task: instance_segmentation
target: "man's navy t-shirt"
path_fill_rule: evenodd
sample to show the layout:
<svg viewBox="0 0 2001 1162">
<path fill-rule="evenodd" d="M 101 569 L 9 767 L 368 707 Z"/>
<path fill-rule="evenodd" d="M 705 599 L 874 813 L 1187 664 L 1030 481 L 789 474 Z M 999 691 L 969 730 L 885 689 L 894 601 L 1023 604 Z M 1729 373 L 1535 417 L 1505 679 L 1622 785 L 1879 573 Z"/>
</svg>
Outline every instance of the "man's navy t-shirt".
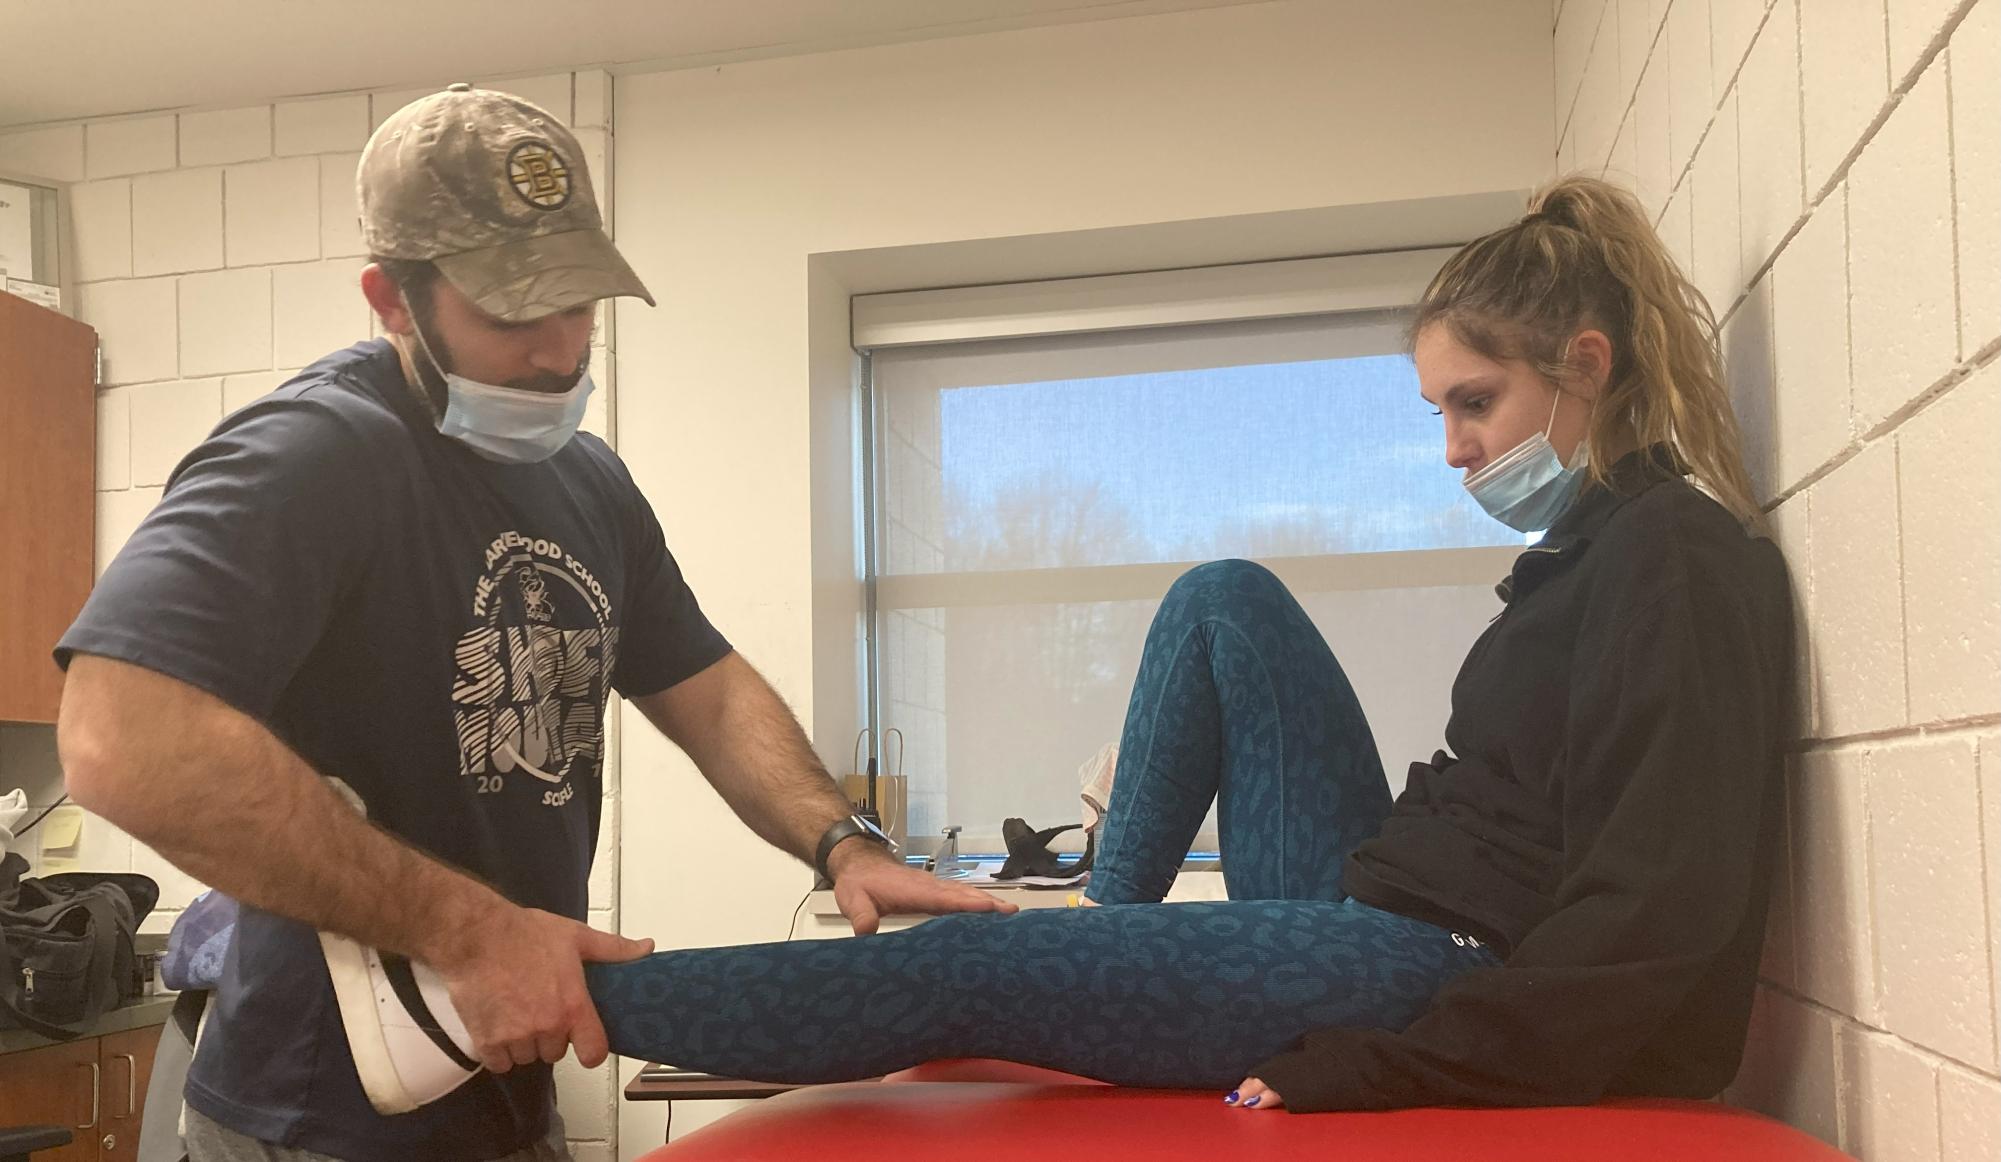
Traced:
<svg viewBox="0 0 2001 1162">
<path fill-rule="evenodd" d="M 600 813 L 602 722 L 610 689 L 631 697 L 661 691 L 717 662 L 731 648 L 702 614 L 625 466 L 599 438 L 581 433 L 548 461 L 530 465 L 493 463 L 438 433 L 405 382 L 395 349 L 377 339 L 330 356 L 227 419 L 177 467 L 160 501 L 113 562 L 56 651 L 60 663 L 79 652 L 128 661 L 199 687 L 264 723 L 318 772 L 342 780 L 359 795 L 371 820 L 416 847 L 489 883 L 515 903 L 582 920 Z M 479 1077 L 420 1111 L 383 1118 L 367 1104 L 350 1056 L 315 931 L 305 925 L 246 907 L 188 1083 L 189 1103 L 218 1122 L 261 1139 L 358 1160 L 491 1159 L 542 1138 L 552 1100 L 551 1070 L 545 1064 Z"/>
</svg>

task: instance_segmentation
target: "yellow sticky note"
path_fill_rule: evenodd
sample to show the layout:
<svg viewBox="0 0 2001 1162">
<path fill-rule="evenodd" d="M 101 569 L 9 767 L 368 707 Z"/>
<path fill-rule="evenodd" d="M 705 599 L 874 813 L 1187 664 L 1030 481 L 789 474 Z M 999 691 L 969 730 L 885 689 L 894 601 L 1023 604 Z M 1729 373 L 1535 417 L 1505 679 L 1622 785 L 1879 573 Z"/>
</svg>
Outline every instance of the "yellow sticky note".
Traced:
<svg viewBox="0 0 2001 1162">
<path fill-rule="evenodd" d="M 84 816 L 80 808 L 65 807 L 54 810 L 41 825 L 44 848 L 74 848 L 80 843 Z"/>
<path fill-rule="evenodd" d="M 42 850 L 38 868 L 40 874 L 49 874 L 74 870 L 78 864 L 85 813 L 77 807 L 64 807 L 54 811 L 39 825 L 42 836 Z"/>
</svg>

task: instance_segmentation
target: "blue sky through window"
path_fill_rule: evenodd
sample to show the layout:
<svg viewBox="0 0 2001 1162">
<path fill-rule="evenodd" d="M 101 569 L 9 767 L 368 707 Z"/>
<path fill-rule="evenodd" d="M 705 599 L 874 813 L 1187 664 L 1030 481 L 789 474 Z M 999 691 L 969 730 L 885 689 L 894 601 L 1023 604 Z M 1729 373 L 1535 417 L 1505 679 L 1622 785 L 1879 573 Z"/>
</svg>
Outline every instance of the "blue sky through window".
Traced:
<svg viewBox="0 0 2001 1162">
<path fill-rule="evenodd" d="M 949 389 L 939 399 L 946 569 L 1061 567 L 1207 559 L 1227 555 L 1263 557 L 1521 544 L 1521 538 L 1475 506 L 1443 458 L 1443 423 L 1422 400 L 1409 357 L 1398 354 Z"/>
</svg>

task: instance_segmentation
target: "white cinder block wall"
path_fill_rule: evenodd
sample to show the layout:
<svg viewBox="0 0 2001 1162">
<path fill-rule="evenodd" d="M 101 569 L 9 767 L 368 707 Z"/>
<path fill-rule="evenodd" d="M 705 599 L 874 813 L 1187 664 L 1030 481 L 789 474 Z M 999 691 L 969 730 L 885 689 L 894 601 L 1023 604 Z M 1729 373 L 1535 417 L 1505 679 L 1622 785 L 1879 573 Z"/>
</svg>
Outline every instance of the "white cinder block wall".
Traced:
<svg viewBox="0 0 2001 1162">
<path fill-rule="evenodd" d="M 358 287 L 365 259 L 356 216 L 353 174 L 371 128 L 402 105 L 441 86 L 406 90 L 352 93 L 231 109 L 166 112 L 0 133 L 0 170 L 72 184 L 75 314 L 98 330 L 104 353 L 97 453 L 97 562 L 100 572 L 159 498 L 172 467 L 227 413 L 275 387 L 294 371 L 370 334 L 374 322 Z M 600 70 L 480 82 L 527 97 L 575 126 L 608 219 L 611 215 L 611 78 Z M 163 899 L 145 928 L 163 933 L 201 887 L 102 818 L 85 818 L 79 866 L 97 870 L 136 870 L 161 882 Z M 558 1070 L 559 1102 L 578 1162 L 616 1156 L 616 1077 L 611 1067 L 582 1071 L 570 1058 Z M 61 793 L 61 776 L 49 727 L 0 726 L 0 787 L 25 786 L 36 805 L 51 805 Z M 589 897 L 593 925 L 617 930 L 615 843 L 619 825 L 617 710 L 610 714 L 603 829 Z M 593 374 L 599 384 L 585 426 L 608 438 L 614 391 L 609 313 L 594 339 Z"/>
<path fill-rule="evenodd" d="M 2001 1157 L 1993 946 L 2001 927 L 2001 706 L 2001 530 L 1997 400 L 1997 127 L 1997 0 L 1557 0 L 1553 7 L 1558 169 L 1608 169 L 1632 183 L 1720 313 L 1758 480 L 1793 565 L 1802 613 L 1801 737 L 1791 764 L 1787 872 L 1780 882 L 1751 1052 L 1733 1095 L 1875 1160 Z M 427 88 L 59 125 L 0 134 L 0 168 L 74 184 L 79 305 L 107 346 L 98 456 L 101 565 L 156 500 L 170 467 L 221 415 L 370 325 L 353 279 L 361 258 L 351 197 L 353 163 L 371 125 Z M 578 124 L 608 211 L 613 137 L 608 77 L 584 72 L 502 82 Z M 580 1159 L 615 1156 L 612 1079 L 564 1067 L 560 1099 Z M 166 889 L 159 928 L 199 889 L 113 827 L 91 819 L 83 837 L 86 865 L 147 871 Z M 46 805 L 61 788 L 51 731 L 0 727 L 0 778 Z M 608 768 L 605 839 L 590 893 L 594 924 L 616 926 L 617 736 Z M 601 329 L 594 430 L 605 431 L 614 334 Z M 805 251 L 865 244 L 841 237 Z"/>
<path fill-rule="evenodd" d="M 2001 1158 L 1994 942 L 2001 933 L 2001 714 L 2001 374 L 1993 366 L 2001 325 L 1996 140 L 2001 130 L 2001 0 L 1556 0 L 1554 33 L 1558 170 L 1604 171 L 1631 182 L 1724 323 L 1726 353 L 1758 485 L 1791 563 L 1801 615 L 1800 735 L 1789 767 L 1788 868 L 1779 885 L 1750 1050 L 1731 1099 L 1778 1115 L 1870 1161 Z"/>
</svg>

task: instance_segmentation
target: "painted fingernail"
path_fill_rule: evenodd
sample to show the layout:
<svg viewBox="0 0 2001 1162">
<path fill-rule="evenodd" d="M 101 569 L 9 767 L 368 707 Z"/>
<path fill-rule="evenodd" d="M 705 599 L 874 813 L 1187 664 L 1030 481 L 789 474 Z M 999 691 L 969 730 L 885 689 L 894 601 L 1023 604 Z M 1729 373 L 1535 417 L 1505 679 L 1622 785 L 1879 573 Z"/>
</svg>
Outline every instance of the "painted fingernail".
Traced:
<svg viewBox="0 0 2001 1162">
<path fill-rule="evenodd" d="M 1226 1104 L 1234 1104 L 1239 1100 L 1240 1092 L 1233 1090 L 1223 1099 Z"/>
<path fill-rule="evenodd" d="M 1261 1102 L 1261 1096 L 1254 1096 L 1243 1103 L 1245 1107 L 1255 1107 Z"/>
</svg>

